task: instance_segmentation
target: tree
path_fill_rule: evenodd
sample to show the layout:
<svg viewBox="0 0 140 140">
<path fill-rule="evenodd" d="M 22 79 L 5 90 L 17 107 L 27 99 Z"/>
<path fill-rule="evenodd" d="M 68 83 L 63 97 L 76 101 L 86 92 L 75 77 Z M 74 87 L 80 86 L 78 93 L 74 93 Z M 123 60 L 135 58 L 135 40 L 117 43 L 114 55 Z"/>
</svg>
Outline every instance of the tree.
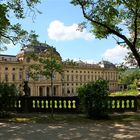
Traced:
<svg viewBox="0 0 140 140">
<path fill-rule="evenodd" d="M 78 96 L 80 99 L 80 105 L 82 109 L 88 116 L 88 117 L 98 119 L 102 119 L 107 117 L 108 115 L 108 97 L 107 99 L 108 95 L 108 85 L 107 81 L 106 81 L 102 79 L 98 79 L 100 80 L 90 82 L 86 84 L 78 89 Z"/>
<path fill-rule="evenodd" d="M 129 89 L 136 89 L 137 87 L 137 83 L 140 77 L 140 69 L 126 69 L 126 70 L 121 72 L 120 75 L 119 83 L 129 85 L 127 86 L 131 88 Z"/>
<path fill-rule="evenodd" d="M 65 59 L 67 60 L 63 61 L 63 64 L 66 65 L 74 66 L 78 66 L 78 62 L 74 61 L 75 60 Z"/>
<path fill-rule="evenodd" d="M 12 104 L 13 106 L 16 100 L 16 97 L 18 93 L 15 85 L 13 84 L 10 85 L 6 83 L 0 83 L 0 117 L 6 117 L 8 115 L 8 111 L 12 111 L 10 110 L 9 110 Z"/>
<path fill-rule="evenodd" d="M 8 44 L 10 44 L 12 41 L 13 44 L 20 43 L 24 44 L 23 43 L 29 40 L 35 35 L 34 31 L 31 31 L 30 35 L 27 31 L 23 30 L 21 24 L 18 23 L 20 19 L 23 19 L 27 17 L 29 15 L 26 15 L 32 12 L 33 14 L 32 16 L 34 19 L 35 15 L 35 11 L 39 12 L 35 7 L 36 4 L 40 2 L 40 0 L 24 0 L 26 1 L 18 0 L 1 0 L 0 3 L 0 51 L 7 48 L 3 45 Z M 17 23 L 14 23 L 15 21 L 13 23 L 12 19 L 18 20 L 17 21 Z M 27 12 L 28 10 L 29 12 L 29 13 Z"/>
<path fill-rule="evenodd" d="M 91 25 L 92 29 L 91 32 L 95 34 L 96 37 L 100 39 L 105 38 L 106 38 L 110 35 L 113 35 L 118 44 L 122 45 L 130 50 L 130 53 L 136 61 L 137 66 L 140 67 L 140 18 L 140 1 L 138 0 L 89 0 L 72 0 L 71 3 L 75 5 L 79 5 L 81 7 L 83 15 Z M 85 25 L 85 23 L 79 25 L 80 28 L 83 28 Z M 124 32 L 127 31 L 127 34 Z M 126 35 L 128 34 L 130 35 L 128 36 Z"/>
<path fill-rule="evenodd" d="M 41 51 L 39 55 L 33 52 L 34 53 L 29 54 L 29 57 L 33 59 L 33 60 L 37 62 L 36 63 L 29 66 L 29 73 L 30 71 L 29 75 L 35 80 L 39 80 L 37 79 L 41 76 L 45 76 L 47 78 L 45 79 L 50 79 L 51 81 L 51 94 L 52 98 L 54 95 L 54 88 L 53 83 L 55 76 L 55 75 L 57 72 L 61 73 L 62 69 L 61 61 L 61 57 L 60 56 L 54 47 L 47 46 L 46 50 L 42 52 Z M 52 118 L 53 116 L 53 104 L 54 106 L 53 102 L 53 98 L 52 99 Z"/>
</svg>

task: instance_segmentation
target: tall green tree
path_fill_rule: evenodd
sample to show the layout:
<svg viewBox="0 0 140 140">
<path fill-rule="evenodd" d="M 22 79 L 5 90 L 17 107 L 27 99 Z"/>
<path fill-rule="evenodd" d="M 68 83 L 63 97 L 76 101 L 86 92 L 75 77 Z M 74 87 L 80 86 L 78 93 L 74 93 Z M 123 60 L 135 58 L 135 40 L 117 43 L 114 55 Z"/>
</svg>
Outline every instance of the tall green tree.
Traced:
<svg viewBox="0 0 140 140">
<path fill-rule="evenodd" d="M 129 55 L 130 60 L 134 59 L 136 61 L 134 62 L 139 68 L 140 66 L 140 0 L 73 0 L 70 2 L 76 6 L 78 5 L 81 7 L 83 15 L 86 19 L 91 24 L 92 30 L 91 30 L 94 35 L 99 39 L 106 38 L 110 35 L 113 35 L 118 44 L 122 45 L 130 50 Z M 84 27 L 85 23 L 84 23 L 80 25 L 80 29 Z M 129 36 L 125 33 L 128 32 Z M 134 61 L 130 61 L 131 63 Z"/>
<path fill-rule="evenodd" d="M 55 48 L 50 46 L 50 47 L 48 46 L 45 51 L 41 52 L 38 54 L 34 53 L 34 52 L 30 54 L 29 55 L 30 59 L 31 57 L 35 62 L 35 64 L 30 65 L 29 68 L 29 74 L 34 80 L 38 80 L 40 76 L 44 76 L 47 78 L 45 79 L 50 79 L 51 83 L 51 94 L 52 98 L 54 95 L 54 80 L 56 73 L 61 73 L 62 71 L 62 66 L 61 62 L 62 63 L 60 55 L 57 53 Z M 53 98 L 52 99 L 52 118 L 53 116 L 53 106 L 54 106 L 53 102 Z"/>
<path fill-rule="evenodd" d="M 140 69 L 128 69 L 124 71 L 121 71 L 120 73 L 120 77 L 119 82 L 123 84 L 130 85 L 131 84 L 135 84 L 135 86 L 140 78 Z"/>
<path fill-rule="evenodd" d="M 22 44 L 27 41 L 31 39 L 35 34 L 32 30 L 29 34 L 26 30 L 22 29 L 22 27 L 20 23 L 19 25 L 19 20 L 22 19 L 24 19 L 32 13 L 32 18 L 35 18 L 37 12 L 39 13 L 35 6 L 41 1 L 39 0 L 0 0 L 0 51 L 6 48 L 6 47 L 3 46 L 6 44 L 10 44 L 11 42 L 14 44 L 18 43 L 22 43 Z M 14 22 L 13 20 L 14 18 Z"/>
<path fill-rule="evenodd" d="M 53 80 L 54 76 L 55 76 L 56 72 L 61 72 L 62 67 L 61 63 L 61 59 L 60 55 L 58 55 L 55 48 L 53 47 L 47 47 L 45 51 L 39 53 L 39 54 L 34 52 L 28 55 L 28 57 L 32 58 L 35 62 L 35 63 L 30 65 L 29 68 L 30 76 L 34 79 L 38 79 L 40 75 L 45 76 L 47 80 L 48 79 L 49 79 Z"/>
</svg>

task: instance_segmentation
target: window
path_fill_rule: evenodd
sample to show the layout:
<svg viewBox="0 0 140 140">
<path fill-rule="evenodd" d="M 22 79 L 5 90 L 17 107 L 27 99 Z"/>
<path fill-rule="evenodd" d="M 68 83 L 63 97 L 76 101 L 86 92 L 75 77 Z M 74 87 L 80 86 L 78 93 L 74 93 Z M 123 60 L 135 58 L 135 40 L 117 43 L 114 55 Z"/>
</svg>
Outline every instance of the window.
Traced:
<svg viewBox="0 0 140 140">
<path fill-rule="evenodd" d="M 74 93 L 74 89 L 72 87 L 71 92 Z"/>
<path fill-rule="evenodd" d="M 5 81 L 8 81 L 8 74 L 5 74 Z"/>
<path fill-rule="evenodd" d="M 8 67 L 5 67 L 5 70 L 8 70 Z"/>
<path fill-rule="evenodd" d="M 91 77 L 92 81 L 93 79 L 93 74 Z"/>
<path fill-rule="evenodd" d="M 22 73 L 19 73 L 19 79 L 21 82 L 22 78 Z"/>
<path fill-rule="evenodd" d="M 15 68 L 11 69 L 14 71 L 15 71 Z"/>
<path fill-rule="evenodd" d="M 78 75 L 76 75 L 76 80 L 78 80 Z"/>
<path fill-rule="evenodd" d="M 68 89 L 67 88 L 67 93 L 70 94 L 70 90 Z"/>
<path fill-rule="evenodd" d="M 69 75 L 67 75 L 67 81 L 69 81 Z"/>
<path fill-rule="evenodd" d="M 86 82 L 86 75 L 84 75 L 84 79 Z"/>
<path fill-rule="evenodd" d="M 15 74 L 12 74 L 12 81 L 15 81 Z"/>
<path fill-rule="evenodd" d="M 97 76 L 95 74 L 95 80 L 97 80 Z"/>
<path fill-rule="evenodd" d="M 82 81 L 82 75 L 80 75 L 80 81 Z"/>
<path fill-rule="evenodd" d="M 6 58 L 2 57 L 2 61 L 3 60 Z"/>
</svg>

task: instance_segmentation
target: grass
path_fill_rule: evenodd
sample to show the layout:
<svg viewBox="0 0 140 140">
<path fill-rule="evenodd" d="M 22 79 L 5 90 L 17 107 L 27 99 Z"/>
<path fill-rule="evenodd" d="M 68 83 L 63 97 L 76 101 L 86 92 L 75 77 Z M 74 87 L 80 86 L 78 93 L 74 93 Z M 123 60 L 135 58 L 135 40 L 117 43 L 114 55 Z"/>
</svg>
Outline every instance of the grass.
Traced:
<svg viewBox="0 0 140 140">
<path fill-rule="evenodd" d="M 97 120 L 93 120 L 88 118 L 83 114 L 57 114 L 55 113 L 53 118 L 52 119 L 51 114 L 45 113 L 31 113 L 29 114 L 12 114 L 12 116 L 10 118 L 0 119 L 0 122 L 4 121 L 5 122 L 23 123 L 41 123 L 45 124 L 52 123 L 54 124 L 59 123 L 65 123 L 79 124 L 84 124 L 93 123 L 97 121 Z M 109 119 L 105 120 L 98 120 L 99 123 L 100 122 L 106 121 L 111 122 L 127 122 L 136 121 L 140 121 L 140 115 L 139 113 L 127 112 L 125 113 L 114 113 L 109 115 Z"/>
<path fill-rule="evenodd" d="M 87 118 L 86 118 L 84 114 L 55 114 L 57 113 L 53 114 L 53 119 L 50 113 L 33 113 L 25 114 L 15 113 L 10 116 L 12 117 L 1 119 L 0 120 L 1 121 L 11 122 L 22 123 L 26 123 L 24 122 L 29 123 L 29 122 L 32 123 L 60 123 L 58 122 L 67 123 L 73 123 L 77 122 L 81 123 L 82 122 L 87 122 L 91 120 Z"/>
<path fill-rule="evenodd" d="M 137 90 L 129 90 L 127 91 L 114 92 L 109 95 L 111 96 L 128 96 L 133 95 L 131 96 L 136 95 L 137 95 L 139 91 Z"/>
</svg>

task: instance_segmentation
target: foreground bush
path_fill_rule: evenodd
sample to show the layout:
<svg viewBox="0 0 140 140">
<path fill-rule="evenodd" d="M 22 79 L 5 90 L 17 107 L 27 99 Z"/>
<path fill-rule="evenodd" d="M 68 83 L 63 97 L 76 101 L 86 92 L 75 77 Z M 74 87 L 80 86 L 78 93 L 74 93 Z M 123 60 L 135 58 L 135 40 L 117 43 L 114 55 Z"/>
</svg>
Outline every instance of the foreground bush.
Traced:
<svg viewBox="0 0 140 140">
<path fill-rule="evenodd" d="M 104 80 L 100 79 L 101 80 L 98 80 L 94 82 L 94 81 L 87 84 L 86 84 L 78 89 L 78 95 L 80 99 L 80 106 L 83 111 L 88 115 L 88 117 L 92 118 L 99 119 L 107 118 L 108 116 L 107 100 L 108 94 L 108 82 Z"/>
<path fill-rule="evenodd" d="M 10 108 L 11 104 L 15 105 L 14 104 L 15 100 L 17 96 L 17 93 L 16 86 L 13 84 L 10 85 L 6 83 L 0 83 L 0 117 L 7 117 L 9 113 L 8 112 Z"/>
</svg>

